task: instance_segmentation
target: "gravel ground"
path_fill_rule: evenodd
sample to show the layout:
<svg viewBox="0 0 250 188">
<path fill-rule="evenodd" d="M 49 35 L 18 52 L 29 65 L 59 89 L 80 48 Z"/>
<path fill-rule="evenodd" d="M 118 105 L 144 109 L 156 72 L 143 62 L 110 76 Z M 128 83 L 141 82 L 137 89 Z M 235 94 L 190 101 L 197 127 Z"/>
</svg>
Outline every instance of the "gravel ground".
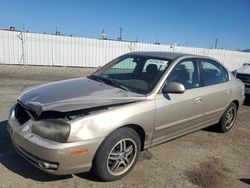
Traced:
<svg viewBox="0 0 250 188">
<path fill-rule="evenodd" d="M 33 66 L 0 65 L 0 165 L 0 187 L 82 187 L 250 187 L 250 102 L 249 97 L 238 113 L 238 118 L 234 127 L 230 132 L 223 134 L 218 133 L 212 128 L 205 129 L 171 141 L 143 152 L 137 164 L 131 173 L 126 177 L 118 181 L 106 183 L 100 182 L 90 173 L 86 173 L 64 176 L 55 176 L 47 174 L 39 170 L 32 166 L 18 155 L 13 148 L 6 130 L 6 122 L 8 110 L 22 90 L 28 87 L 57 80 L 85 76 L 94 71 L 94 69 L 88 68 L 43 67 Z"/>
</svg>

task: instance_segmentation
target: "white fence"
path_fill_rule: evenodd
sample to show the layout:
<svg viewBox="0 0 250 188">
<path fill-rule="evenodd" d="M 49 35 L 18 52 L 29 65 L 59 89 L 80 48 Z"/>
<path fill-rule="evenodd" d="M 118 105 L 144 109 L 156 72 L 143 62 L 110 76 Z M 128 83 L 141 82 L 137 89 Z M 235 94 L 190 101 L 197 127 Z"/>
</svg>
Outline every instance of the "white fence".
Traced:
<svg viewBox="0 0 250 188">
<path fill-rule="evenodd" d="M 100 66 L 106 63 L 120 55 L 126 53 L 133 51 L 160 51 L 181 52 L 209 56 L 217 59 L 224 64 L 231 70 L 233 70 L 239 67 L 244 63 L 250 63 L 250 53 L 246 53 L 221 49 L 216 49 L 196 48 L 177 46 L 152 44 L 129 42 L 105 40 L 75 37 L 31 33 L 12 31 L 8 31 L 0 30 L 0 64 L 13 64 L 36 65 L 65 66 L 92 67 Z"/>
</svg>

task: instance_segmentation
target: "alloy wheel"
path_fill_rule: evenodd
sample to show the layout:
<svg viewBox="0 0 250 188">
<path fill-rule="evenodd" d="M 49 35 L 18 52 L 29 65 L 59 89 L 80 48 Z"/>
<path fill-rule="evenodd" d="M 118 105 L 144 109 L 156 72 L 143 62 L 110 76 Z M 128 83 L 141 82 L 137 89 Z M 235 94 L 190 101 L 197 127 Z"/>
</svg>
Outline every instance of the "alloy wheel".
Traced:
<svg viewBox="0 0 250 188">
<path fill-rule="evenodd" d="M 229 108 L 226 114 L 225 121 L 225 127 L 228 129 L 230 129 L 234 123 L 236 115 L 236 111 L 234 107 L 230 107 L 232 108 Z"/>
<path fill-rule="evenodd" d="M 132 166 L 137 154 L 137 147 L 135 142 L 131 139 L 130 139 L 127 138 L 120 141 L 114 146 L 109 154 L 107 161 L 107 167 L 108 171 L 111 175 L 118 176 L 123 174 L 129 170 L 131 166 Z"/>
</svg>

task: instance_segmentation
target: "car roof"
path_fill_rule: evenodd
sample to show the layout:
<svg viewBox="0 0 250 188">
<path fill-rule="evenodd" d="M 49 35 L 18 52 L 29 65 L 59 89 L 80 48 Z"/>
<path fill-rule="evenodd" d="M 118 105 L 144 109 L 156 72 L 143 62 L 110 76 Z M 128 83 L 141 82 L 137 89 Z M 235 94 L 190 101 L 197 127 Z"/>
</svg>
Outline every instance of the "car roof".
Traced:
<svg viewBox="0 0 250 188">
<path fill-rule="evenodd" d="M 205 56 L 201 56 L 192 54 L 183 53 L 173 52 L 155 51 L 137 51 L 128 53 L 129 54 L 135 55 L 146 56 L 158 58 L 167 59 L 173 60 L 179 57 L 186 57 L 184 56 L 188 57 L 192 56 L 197 57 L 203 57 Z"/>
</svg>

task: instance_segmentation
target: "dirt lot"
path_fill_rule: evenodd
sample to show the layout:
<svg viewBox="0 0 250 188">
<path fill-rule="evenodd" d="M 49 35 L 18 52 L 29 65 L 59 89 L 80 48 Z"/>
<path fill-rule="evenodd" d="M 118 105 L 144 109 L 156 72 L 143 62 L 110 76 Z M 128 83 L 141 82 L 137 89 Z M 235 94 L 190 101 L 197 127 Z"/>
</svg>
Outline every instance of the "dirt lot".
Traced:
<svg viewBox="0 0 250 188">
<path fill-rule="evenodd" d="M 68 78 L 84 76 L 92 72 L 93 69 L 55 67 L 40 67 L 5 65 L 0 65 L 0 175 L 0 187 L 105 187 L 250 187 L 250 101 L 249 97 L 239 112 L 237 121 L 234 128 L 229 133 L 223 134 L 218 133 L 212 128 L 199 131 L 171 141 L 143 152 L 138 163 L 130 174 L 121 180 L 109 183 L 98 182 L 90 173 L 85 173 L 66 176 L 53 176 L 36 169 L 18 155 L 13 148 L 6 130 L 6 121 L 9 108 L 14 103 L 16 98 L 24 88 L 39 84 Z"/>
</svg>

